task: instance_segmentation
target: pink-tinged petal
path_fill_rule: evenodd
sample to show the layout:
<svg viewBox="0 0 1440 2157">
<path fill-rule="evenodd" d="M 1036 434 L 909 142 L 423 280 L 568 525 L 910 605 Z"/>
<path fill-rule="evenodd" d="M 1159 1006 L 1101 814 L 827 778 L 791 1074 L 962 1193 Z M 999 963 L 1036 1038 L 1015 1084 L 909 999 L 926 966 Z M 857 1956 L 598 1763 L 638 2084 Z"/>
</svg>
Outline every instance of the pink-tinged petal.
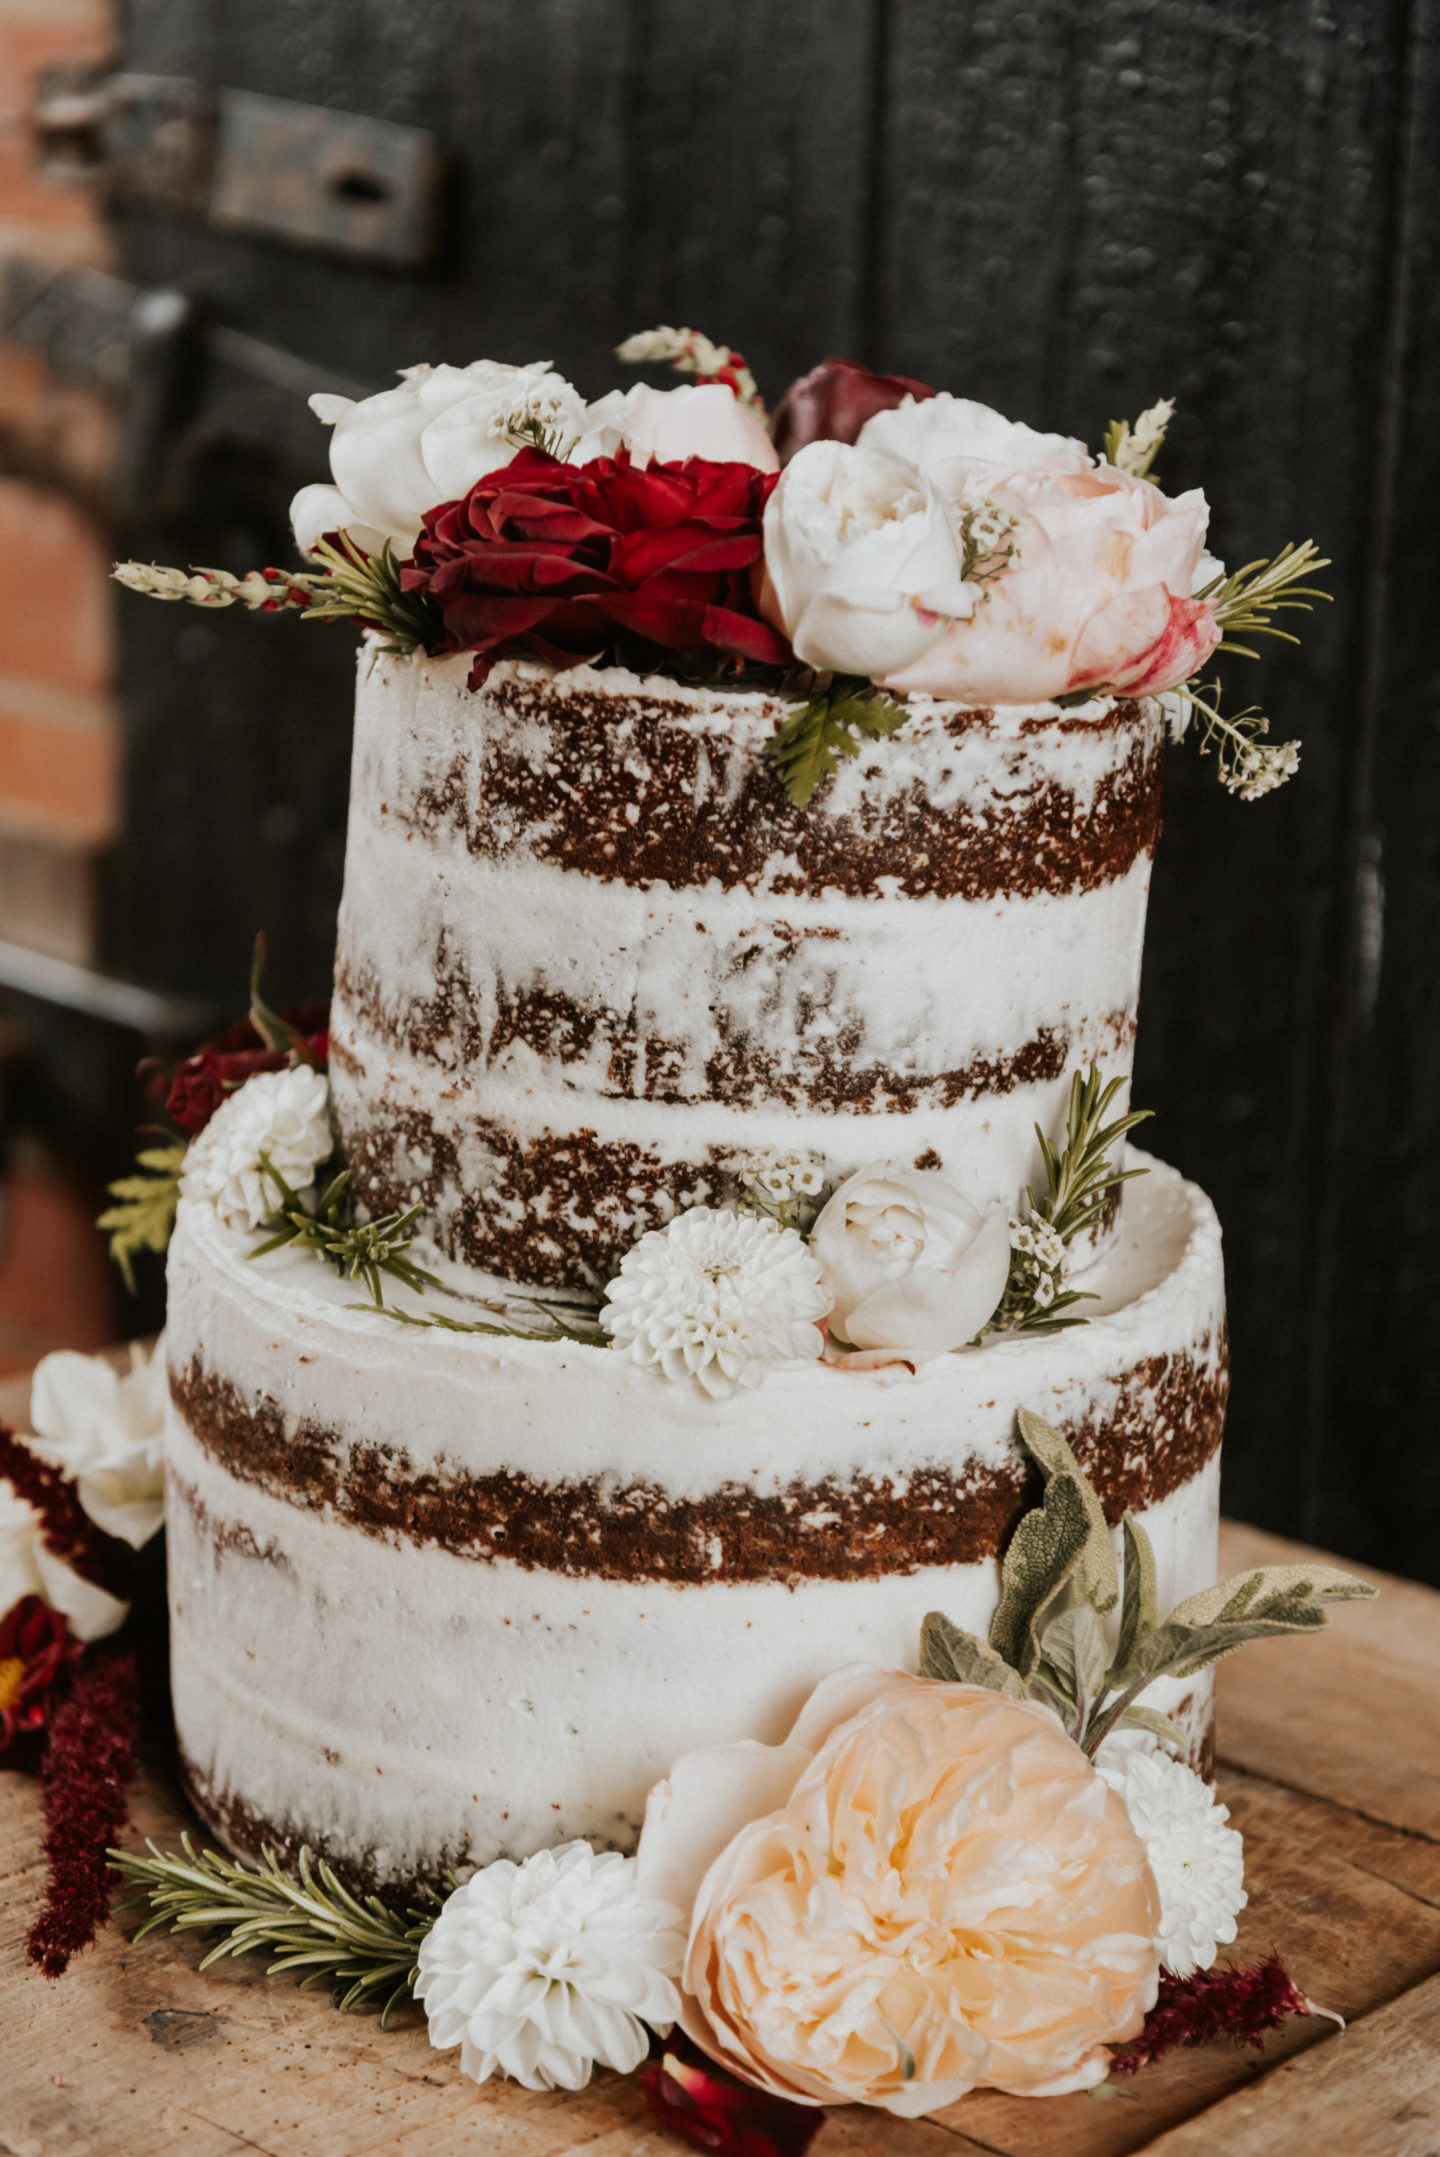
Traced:
<svg viewBox="0 0 1440 2157">
<path fill-rule="evenodd" d="M 1223 633 L 1208 602 L 1178 596 L 1159 585 L 1121 595 L 1088 623 L 1076 646 L 1068 689 L 1107 686 L 1131 696 L 1156 695 L 1188 679 L 1210 658 Z"/>
</svg>

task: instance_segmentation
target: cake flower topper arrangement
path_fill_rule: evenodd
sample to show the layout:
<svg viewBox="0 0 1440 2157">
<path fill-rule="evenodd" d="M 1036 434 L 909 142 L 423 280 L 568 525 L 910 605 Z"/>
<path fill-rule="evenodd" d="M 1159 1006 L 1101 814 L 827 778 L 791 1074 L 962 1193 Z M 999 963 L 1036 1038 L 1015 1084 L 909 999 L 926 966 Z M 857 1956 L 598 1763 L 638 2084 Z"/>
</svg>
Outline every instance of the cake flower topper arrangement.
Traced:
<svg viewBox="0 0 1440 2157">
<path fill-rule="evenodd" d="M 788 388 L 771 422 L 742 356 L 691 331 L 664 328 L 628 339 L 617 355 L 631 365 L 666 361 L 699 381 L 664 393 L 642 384 L 589 403 L 546 363 L 413 366 L 396 387 L 359 401 L 317 394 L 311 407 L 331 429 L 332 484 L 303 488 L 291 507 L 297 546 L 310 567 L 247 573 L 117 564 L 122 584 L 161 599 L 351 621 L 377 633 L 391 652 L 473 653 L 472 688 L 503 658 L 535 658 L 556 667 L 619 665 L 724 687 L 767 689 L 790 704 L 769 749 L 792 800 L 802 807 L 845 758 L 904 726 L 914 696 L 967 705 L 1104 706 L 1110 699 L 1162 698 L 1177 740 L 1193 718 L 1227 788 L 1253 801 L 1298 768 L 1297 743 L 1271 744 L 1259 711 L 1225 715 L 1203 670 L 1218 652 L 1257 656 L 1247 637 L 1293 637 L 1277 618 L 1327 596 L 1309 580 L 1327 565 L 1309 541 L 1230 573 L 1205 549 L 1210 509 L 1199 490 L 1167 497 L 1152 477 L 1174 407 L 1168 400 L 1108 430 L 1102 455 L 929 385 L 830 359 Z"/>
<path fill-rule="evenodd" d="M 304 1854 L 293 1878 L 270 1852 L 258 1868 L 195 1850 L 110 1853 L 151 1913 L 135 1937 L 167 1924 L 210 1936 L 206 1959 L 268 1950 L 274 1969 L 333 1984 L 341 2008 L 420 2002 L 434 2043 L 478 2081 L 500 2073 L 538 2090 L 581 2088 L 597 2066 L 633 2073 L 657 2039 L 671 2041 L 641 2072 L 656 2118 L 702 2148 L 803 2151 L 819 2105 L 853 2103 L 920 2118 L 980 2087 L 1033 2096 L 1094 2088 L 1178 2046 L 1222 2035 L 1253 2043 L 1286 2015 L 1317 2013 L 1275 1959 L 1251 1969 L 1215 1968 L 1245 1900 L 1242 1845 L 1224 1807 L 1176 1753 L 1183 1734 L 1140 1702 L 1157 1676 L 1193 1676 L 1255 1638 L 1312 1633 L 1327 1624 L 1326 1605 L 1373 1595 L 1370 1586 L 1328 1565 L 1258 1569 L 1191 1596 L 1160 1619 L 1153 1557 L 1142 1525 L 1125 1515 L 1121 1564 L 1096 1493 L 1063 1436 L 1021 1409 L 1018 1434 L 1045 1485 L 1042 1503 L 1020 1520 L 1002 1565 L 1000 1599 L 985 1642 L 933 1613 L 923 1625 L 917 1675 L 854 1663 L 821 1680 L 783 1744 L 726 1744 L 681 1757 L 650 1794 L 636 1857 L 597 1852 L 581 1841 L 488 1865 L 404 1910 L 354 1894 Z"/>
</svg>

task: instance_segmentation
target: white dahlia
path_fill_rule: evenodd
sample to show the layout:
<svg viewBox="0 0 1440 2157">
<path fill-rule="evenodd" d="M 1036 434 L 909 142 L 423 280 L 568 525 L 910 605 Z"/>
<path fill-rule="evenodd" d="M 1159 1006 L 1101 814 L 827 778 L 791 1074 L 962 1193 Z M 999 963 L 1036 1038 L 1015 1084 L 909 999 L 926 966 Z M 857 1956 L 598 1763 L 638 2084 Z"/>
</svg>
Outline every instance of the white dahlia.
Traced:
<svg viewBox="0 0 1440 2157">
<path fill-rule="evenodd" d="M 824 1344 L 818 1326 L 832 1306 L 815 1257 L 799 1233 L 764 1218 L 698 1207 L 680 1215 L 664 1229 L 647 1232 L 623 1260 L 619 1275 L 610 1284 L 599 1320 L 630 1359 L 675 1381 L 692 1375 L 712 1398 L 723 1398 L 760 1383 L 771 1369 L 797 1367 L 817 1360 Z"/>
<path fill-rule="evenodd" d="M 1220 1947 L 1236 1939 L 1236 1917 L 1248 1900 L 1243 1884 L 1243 1839 L 1228 1823 L 1228 1810 L 1199 1777 L 1143 1734 L 1125 1733 L 1104 1743 L 1095 1763 L 1101 1776 L 1121 1797 L 1147 1853 L 1162 1903 L 1157 1944 L 1163 1966 L 1181 1978 L 1213 1965 Z"/>
<path fill-rule="evenodd" d="M 307 1064 L 254 1076 L 224 1101 L 188 1150 L 180 1183 L 184 1196 L 211 1201 L 228 1226 L 255 1228 L 273 1214 L 281 1197 L 277 1186 L 259 1167 L 262 1155 L 298 1194 L 314 1185 L 316 1171 L 334 1149 L 326 1075 Z"/>
<path fill-rule="evenodd" d="M 630 2074 L 646 2056 L 649 2027 L 665 2035 L 681 2011 L 677 1981 L 685 1942 L 684 1919 L 679 1909 L 641 1894 L 634 1860 L 575 1841 L 517 1863 L 494 1861 L 451 1894 L 419 1950 L 415 1995 L 424 2005 L 433 2047 L 461 2046 L 461 2070 L 480 2083 L 497 2072 L 533 2090 L 581 2089 L 597 2064 Z"/>
</svg>

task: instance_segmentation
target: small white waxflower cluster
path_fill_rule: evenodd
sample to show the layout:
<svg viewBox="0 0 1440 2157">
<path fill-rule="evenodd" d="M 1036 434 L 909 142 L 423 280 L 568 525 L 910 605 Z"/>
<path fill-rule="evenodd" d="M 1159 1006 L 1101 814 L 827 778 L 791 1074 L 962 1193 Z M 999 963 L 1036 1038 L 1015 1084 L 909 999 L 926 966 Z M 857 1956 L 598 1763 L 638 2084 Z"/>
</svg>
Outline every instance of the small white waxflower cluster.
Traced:
<svg viewBox="0 0 1440 2157">
<path fill-rule="evenodd" d="M 328 1081 L 323 1073 L 307 1064 L 252 1077 L 221 1105 L 188 1150 L 181 1178 L 182 1195 L 212 1203 L 227 1226 L 257 1228 L 274 1214 L 283 1197 L 276 1181 L 260 1166 L 263 1158 L 299 1196 L 313 1188 L 317 1169 L 335 1149 L 330 1119 Z"/>
<path fill-rule="evenodd" d="M 1181 1978 L 1212 1966 L 1221 1947 L 1236 1939 L 1236 1918 L 1248 1899 L 1243 1884 L 1243 1839 L 1228 1823 L 1229 1812 L 1199 1777 L 1143 1732 L 1121 1732 L 1104 1742 L 1095 1761 L 1098 1773 L 1122 1799 L 1147 1854 L 1160 1896 L 1161 1914 L 1157 1944 L 1163 1966 Z"/>
<path fill-rule="evenodd" d="M 583 425 L 584 413 L 571 386 L 564 379 L 548 373 L 538 378 L 522 375 L 513 397 L 497 402 L 488 422 L 489 434 L 506 440 L 533 433 L 558 442 L 566 450 L 573 445 Z"/>
<path fill-rule="evenodd" d="M 1040 1308 L 1048 1308 L 1068 1276 L 1070 1264 L 1064 1241 L 1049 1224 L 1037 1218 L 1028 1222 L 1012 1217 L 1009 1223 L 1010 1250 L 1018 1255 L 1020 1263 L 1012 1269 L 1021 1276 L 1021 1285 Z"/>
<path fill-rule="evenodd" d="M 424 2006 L 433 2047 L 461 2047 L 460 2069 L 479 2083 L 498 2073 L 534 2090 L 577 2090 L 587 2084 L 596 2065 L 631 2074 L 646 2056 L 651 2028 L 665 2036 L 681 2012 L 677 1984 L 686 1940 L 681 1910 L 640 1893 L 634 1859 L 595 1851 L 584 1841 L 574 1841 L 516 1863 L 499 1859 L 451 1893 L 419 1949 L 415 1996 Z"/>
<path fill-rule="evenodd" d="M 1003 510 L 989 497 L 962 498 L 955 508 L 963 549 L 963 576 L 967 582 L 982 583 L 993 579 L 1019 562 L 1021 551 L 1015 536 L 1018 530 L 1018 519 Z"/>
<path fill-rule="evenodd" d="M 798 1153 L 770 1152 L 751 1155 L 739 1163 L 737 1173 L 746 1193 L 740 1202 L 742 1211 L 758 1210 L 786 1227 L 805 1233 L 813 1222 L 827 1179 L 823 1168 Z"/>
<path fill-rule="evenodd" d="M 759 1384 L 771 1370 L 800 1367 L 818 1360 L 823 1344 L 818 1325 L 832 1307 L 815 1257 L 798 1232 L 756 1213 L 734 1213 L 701 1206 L 681 1214 L 663 1230 L 651 1230 L 625 1255 L 599 1318 L 617 1348 L 638 1364 L 674 1380 L 693 1376 L 710 1396 L 719 1400 Z"/>
<path fill-rule="evenodd" d="M 1223 783 L 1243 801 L 1254 801 L 1282 785 L 1299 770 L 1299 742 L 1291 741 L 1273 745 L 1253 741 L 1236 753 L 1230 764 L 1221 773 Z"/>
</svg>

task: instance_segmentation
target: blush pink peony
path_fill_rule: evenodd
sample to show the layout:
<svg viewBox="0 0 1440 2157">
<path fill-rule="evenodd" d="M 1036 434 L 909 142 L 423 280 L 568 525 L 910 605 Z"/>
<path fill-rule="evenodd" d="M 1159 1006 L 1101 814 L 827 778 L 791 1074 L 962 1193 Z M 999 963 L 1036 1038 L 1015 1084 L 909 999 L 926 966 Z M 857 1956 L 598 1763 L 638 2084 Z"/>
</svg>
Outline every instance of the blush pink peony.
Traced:
<svg viewBox="0 0 1440 2157">
<path fill-rule="evenodd" d="M 932 2113 L 979 2086 L 1036 2096 L 1098 2085 L 1109 2069 L 1106 2048 L 1136 2035 L 1157 1994 L 1159 1898 L 1144 1850 L 1121 1803 L 1043 1705 L 854 1664 L 820 1684 L 784 1745 L 731 1744 L 684 1756 L 650 1795 L 637 1865 L 643 1891 L 693 1910 L 682 1980 L 684 2029 L 712 2058 L 755 2086 L 802 2103 L 868 2103 L 909 2118 Z"/>
<path fill-rule="evenodd" d="M 927 468 L 933 483 L 952 498 L 983 495 L 1016 521 L 1017 561 L 988 587 L 988 597 L 969 619 L 952 623 L 918 660 L 890 676 L 885 686 L 981 706 L 1041 701 L 1092 688 L 1154 695 L 1187 679 L 1210 655 L 1222 635 L 1209 605 L 1192 597 L 1210 513 L 1198 489 L 1171 500 L 1152 484 L 1105 465 L 1084 471 L 997 467 L 970 459 L 951 459 Z"/>
</svg>

